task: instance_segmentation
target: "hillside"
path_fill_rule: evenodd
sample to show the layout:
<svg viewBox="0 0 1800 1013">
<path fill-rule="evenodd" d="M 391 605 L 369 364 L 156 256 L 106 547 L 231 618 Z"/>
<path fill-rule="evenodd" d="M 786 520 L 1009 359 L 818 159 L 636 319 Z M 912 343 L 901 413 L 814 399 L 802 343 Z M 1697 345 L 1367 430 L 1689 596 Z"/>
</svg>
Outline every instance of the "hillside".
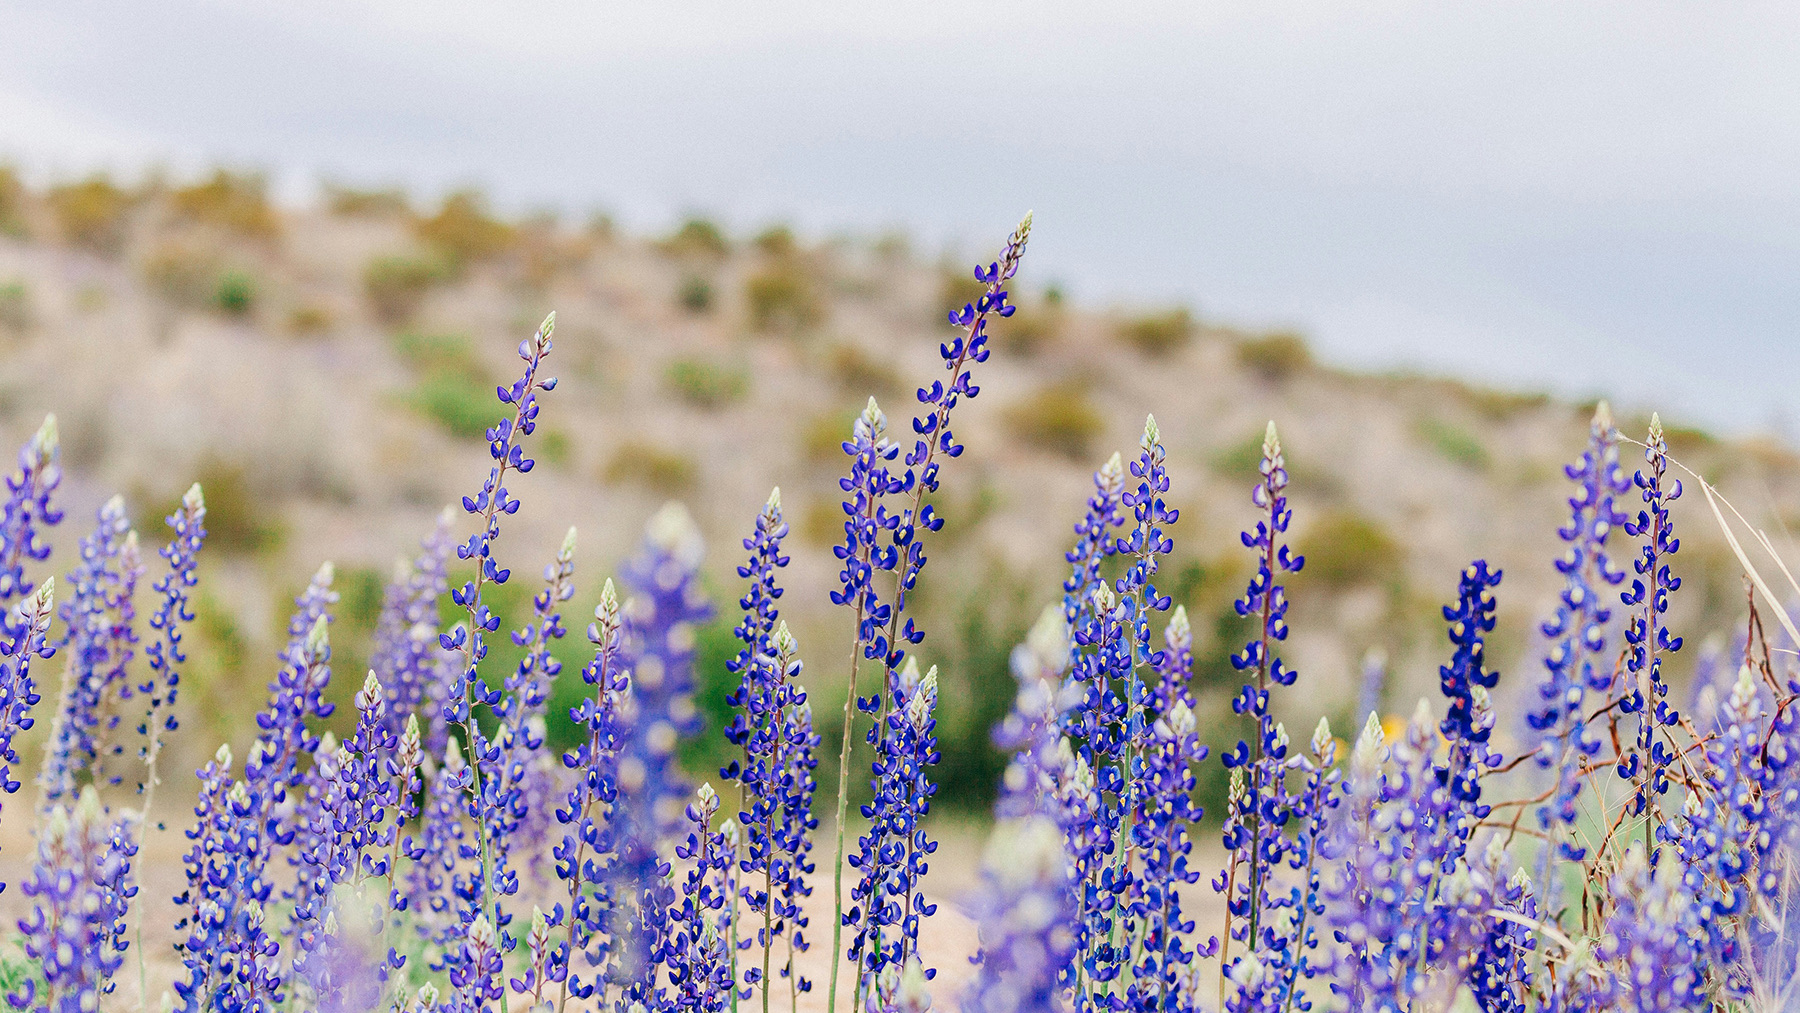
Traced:
<svg viewBox="0 0 1800 1013">
<path fill-rule="evenodd" d="M 179 767 L 242 731 L 268 677 L 288 598 L 325 558 L 340 568 L 339 672 L 360 664 L 385 576 L 451 502 L 480 486 L 494 382 L 511 375 L 514 345 L 554 308 L 558 388 L 544 406 L 543 466 L 513 488 L 525 503 L 499 544 L 505 562 L 528 577 L 552 556 L 567 524 L 580 528 L 578 618 L 662 501 L 685 500 L 707 535 L 715 596 L 729 621 L 738 543 L 777 483 L 796 531 L 786 610 L 809 657 L 808 677 L 820 701 L 842 700 L 844 618 L 827 605 L 836 570 L 838 440 L 871 393 L 903 432 L 914 386 L 934 377 L 944 309 L 970 298 L 967 265 L 938 263 L 895 237 L 803 241 L 782 228 L 737 238 L 697 220 L 664 237 L 625 236 L 605 223 L 498 222 L 469 194 L 416 210 L 401 193 L 332 191 L 318 208 L 275 208 L 255 178 L 222 174 L 206 181 L 121 188 L 97 179 L 36 192 L 0 174 L 0 437 L 16 446 L 50 410 L 60 418 L 67 472 L 54 566 L 64 571 L 99 502 L 124 490 L 147 542 L 162 530 L 154 515 L 198 477 L 212 509 L 193 681 Z M 929 658 L 946 665 L 946 777 L 963 793 L 992 780 L 983 731 L 1007 704 L 1006 652 L 1036 611 L 1060 593 L 1061 553 L 1096 468 L 1113 450 L 1133 451 L 1147 411 L 1155 414 L 1171 452 L 1176 550 L 1161 579 L 1196 618 L 1207 699 L 1220 713 L 1243 625 L 1230 608 L 1250 565 L 1235 532 L 1252 519 L 1247 487 L 1266 420 L 1277 421 L 1292 470 L 1297 540 L 1311 562 L 1293 586 L 1289 658 L 1306 682 L 1304 721 L 1350 718 L 1364 652 L 1379 647 L 1395 668 L 1386 699 L 1396 710 L 1433 683 L 1443 635 L 1437 612 L 1467 560 L 1482 555 L 1505 569 L 1497 660 L 1510 685 L 1534 670 L 1529 632 L 1554 599 L 1564 464 L 1580 451 L 1593 407 L 1441 379 L 1353 374 L 1316 363 L 1298 335 L 1248 334 L 1179 309 L 1141 313 L 1072 304 L 1038 282 L 1027 253 L 1012 319 L 995 326 L 996 354 L 979 372 L 980 396 L 959 410 L 967 453 L 946 470 L 945 528 L 921 587 Z M 1800 519 L 1800 461 L 1786 448 L 1671 429 L 1672 454 L 1705 474 L 1770 531 Z M 1677 630 L 1725 630 L 1741 610 L 1742 583 L 1700 502 L 1678 505 L 1684 587 L 1670 615 Z M 1641 436 L 1651 405 L 1619 406 L 1622 431 Z M 1679 680 L 1701 651 L 1679 656 Z M 988 223 L 996 244 L 1010 223 Z"/>
</svg>

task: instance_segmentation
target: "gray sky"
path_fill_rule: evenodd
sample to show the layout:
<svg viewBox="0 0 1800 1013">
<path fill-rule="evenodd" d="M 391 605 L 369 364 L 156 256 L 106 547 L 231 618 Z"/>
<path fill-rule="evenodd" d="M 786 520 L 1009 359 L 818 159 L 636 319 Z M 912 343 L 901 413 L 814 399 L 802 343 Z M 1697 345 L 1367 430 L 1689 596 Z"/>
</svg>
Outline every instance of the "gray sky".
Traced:
<svg viewBox="0 0 1800 1013">
<path fill-rule="evenodd" d="M 914 2 L 423 3 L 323 0 L 302 5 L 189 0 L 144 4 L 0 0 L 0 153 L 42 178 L 107 166 L 127 174 L 153 162 L 191 170 L 219 161 L 270 170 L 289 194 L 305 195 L 321 176 L 429 190 L 479 182 L 507 208 L 606 209 L 635 227 L 661 227 L 686 210 L 705 210 L 742 229 L 783 218 L 814 232 L 905 227 L 930 244 L 990 247 L 1027 206 L 1039 214 L 1029 272 L 1090 302 L 1188 300 L 1203 314 L 1250 326 L 1297 326 L 1333 361 L 1366 366 L 1419 366 L 1515 386 L 1612 395 L 1683 421 L 1741 430 L 1800 424 L 1800 7 L 1774 4 L 1511 2 L 1500 4 L 1293 2 L 1134 4 Z"/>
</svg>

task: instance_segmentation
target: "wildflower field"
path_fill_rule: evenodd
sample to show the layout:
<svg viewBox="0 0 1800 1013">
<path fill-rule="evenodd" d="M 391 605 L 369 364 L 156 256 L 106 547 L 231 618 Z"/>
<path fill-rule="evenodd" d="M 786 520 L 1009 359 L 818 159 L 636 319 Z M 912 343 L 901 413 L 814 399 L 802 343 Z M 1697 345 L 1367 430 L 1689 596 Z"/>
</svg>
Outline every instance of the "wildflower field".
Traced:
<svg viewBox="0 0 1800 1013">
<path fill-rule="evenodd" d="M 1005 716 L 982 732 L 1002 756 L 984 843 L 933 817 L 949 674 L 921 661 L 931 630 L 916 600 L 957 557 L 939 548 L 966 446 L 956 432 L 1017 312 L 1011 294 L 1033 226 L 1029 214 L 951 312 L 935 369 L 908 362 L 907 409 L 891 418 L 873 396 L 824 440 L 840 474 L 831 496 L 833 638 L 801 640 L 785 618 L 792 532 L 780 489 L 741 507 L 723 720 L 708 728 L 697 655 L 716 608 L 704 589 L 700 528 L 678 502 L 658 510 L 588 616 L 572 613 L 582 541 L 572 528 L 550 560 L 521 560 L 502 537 L 534 509 L 559 401 L 554 313 L 518 345 L 517 375 L 467 404 L 451 344 L 402 344 L 434 371 L 417 396 L 448 425 L 478 430 L 489 458 L 384 589 L 364 666 L 333 663 L 339 575 L 326 563 L 298 597 L 253 729 L 236 741 L 180 745 L 202 733 L 182 698 L 210 640 L 195 635 L 209 533 L 208 488 L 198 482 L 141 534 L 120 495 L 80 518 L 59 507 L 63 445 L 52 417 L 21 447 L 0 520 L 0 838 L 5 900 L 23 914 L 0 935 L 0 990 L 15 1009 L 322 1010 L 894 1011 L 1781 1010 L 1800 1008 L 1796 848 L 1800 848 L 1800 637 L 1784 604 L 1800 593 L 1769 539 L 1672 452 L 1661 419 L 1622 433 L 1604 402 L 1570 436 L 1552 609 L 1534 620 L 1529 661 L 1502 677 L 1490 658 L 1505 574 L 1488 558 L 1442 573 L 1434 692 L 1397 708 L 1380 661 L 1369 663 L 1348 728 L 1289 731 L 1277 715 L 1327 709 L 1287 659 L 1291 584 L 1305 573 L 1278 419 L 1248 445 L 1236 543 L 1247 577 L 1230 602 L 1229 715 L 1209 710 L 1195 675 L 1202 630 L 1170 593 L 1181 479 L 1153 414 L 1134 448 L 1095 469 L 1039 616 L 1009 652 Z M 1673 629 L 1685 561 L 1675 511 L 1726 546 L 1746 585 L 1733 629 Z M 800 281 L 769 275 L 750 287 L 758 326 L 817 321 Z M 679 396 L 709 403 L 741 397 L 747 378 L 699 358 L 667 374 Z M 435 266 L 389 263 L 366 278 L 377 311 L 404 315 Z M 1070 387 L 1013 433 L 1086 451 Z M 1244 367 L 1275 379 L 1306 364 L 1294 338 L 1256 343 Z M 1185 315 L 1138 320 L 1123 333 L 1156 356 L 1192 326 Z M 1670 675 L 1692 636 L 1724 635 L 1678 692 Z M 644 452 L 625 470 L 634 481 L 681 485 L 680 468 Z M 255 290 L 242 278 L 218 283 L 216 312 L 246 313 Z M 438 224 L 469 250 L 494 238 L 445 206 Z M 1425 435 L 1472 468 L 1483 445 L 1441 428 Z M 52 556 L 57 526 L 81 527 L 78 553 Z M 703 283 L 682 286 L 680 303 L 699 313 L 713 297 Z M 667 241 L 705 250 L 720 239 L 696 226 Z M 842 713 L 814 714 L 813 689 L 830 686 Z M 1374 535 L 1342 519 L 1326 548 Z M 1354 579 L 1379 556 L 1363 554 L 1334 579 Z M 171 789 L 194 808 L 169 819 Z"/>
</svg>

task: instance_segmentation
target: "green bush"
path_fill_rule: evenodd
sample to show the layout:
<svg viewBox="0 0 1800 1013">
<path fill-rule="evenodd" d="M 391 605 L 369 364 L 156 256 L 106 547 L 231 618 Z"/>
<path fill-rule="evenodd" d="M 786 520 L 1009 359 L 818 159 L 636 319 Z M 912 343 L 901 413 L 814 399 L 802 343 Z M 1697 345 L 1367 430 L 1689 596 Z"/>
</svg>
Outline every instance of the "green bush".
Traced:
<svg viewBox="0 0 1800 1013">
<path fill-rule="evenodd" d="M 1473 470 L 1485 470 L 1490 462 L 1490 455 L 1478 437 L 1467 430 L 1453 424 L 1434 418 L 1426 418 L 1419 421 L 1416 426 L 1417 433 L 1429 446 L 1451 462 Z"/>
<path fill-rule="evenodd" d="M 399 256 L 381 256 L 371 261 L 364 270 L 364 290 L 378 319 L 389 324 L 400 324 L 411 318 L 431 288 L 448 280 L 453 273 L 442 259 Z"/>
<path fill-rule="evenodd" d="M 1084 386 L 1071 382 L 1060 382 L 1043 387 L 1023 401 L 1014 404 L 1006 413 L 1006 422 L 1014 436 L 1029 445 L 1080 461 L 1086 461 L 1092 454 L 1091 444 L 1104 430 L 1104 418 L 1091 403 Z"/>
<path fill-rule="evenodd" d="M 394 347 L 399 356 L 424 375 L 406 397 L 409 404 L 456 436 L 471 439 L 484 438 L 486 430 L 496 422 L 495 382 L 474 356 L 469 338 L 462 335 L 428 335 L 408 332 L 394 337 Z"/>
<path fill-rule="evenodd" d="M 1189 343 L 1194 324 L 1190 313 L 1186 308 L 1177 308 L 1165 312 L 1140 316 L 1121 325 L 1117 332 L 1119 339 L 1142 354 L 1151 357 L 1167 356 L 1182 349 Z"/>
<path fill-rule="evenodd" d="M 698 408 L 717 409 L 742 399 L 748 393 L 749 377 L 741 367 L 719 365 L 698 359 L 682 359 L 671 363 L 666 374 L 666 383 L 671 392 L 688 404 Z"/>
<path fill-rule="evenodd" d="M 53 186 L 47 194 L 47 201 L 56 219 L 61 234 L 65 240 L 102 253 L 116 253 L 123 247 L 126 219 L 135 202 L 132 194 L 114 185 L 106 175 L 97 175 L 80 182 Z"/>
<path fill-rule="evenodd" d="M 669 497 L 680 496 L 692 490 L 698 475 L 698 465 L 692 456 L 684 452 L 641 442 L 632 441 L 621 444 L 610 458 L 601 473 L 602 480 L 610 484 L 636 484 L 652 492 Z"/>
<path fill-rule="evenodd" d="M 677 294 L 677 302 L 683 309 L 696 314 L 705 313 L 712 308 L 714 301 L 713 285 L 705 278 L 697 275 L 690 275 L 682 283 Z"/>
<path fill-rule="evenodd" d="M 776 225 L 764 230 L 753 239 L 753 245 L 759 252 L 767 256 L 784 259 L 792 257 L 798 251 L 798 244 L 792 231 L 786 225 Z"/>
<path fill-rule="evenodd" d="M 279 216 L 267 199 L 265 178 L 258 174 L 239 174 L 220 169 L 204 182 L 175 190 L 170 196 L 171 207 L 181 217 L 214 225 L 250 237 L 265 238 L 278 234 L 280 227 Z"/>
<path fill-rule="evenodd" d="M 710 220 L 695 217 L 688 219 L 660 244 L 666 252 L 685 257 L 721 258 L 729 251 L 729 244 L 722 230 Z"/>
<path fill-rule="evenodd" d="M 9 166 L 0 165 L 0 235 L 23 239 L 28 233 L 25 216 L 28 192 L 15 171 Z"/>
<path fill-rule="evenodd" d="M 1236 357 L 1240 365 L 1269 382 L 1284 381 L 1308 368 L 1312 362 L 1312 356 L 1304 339 L 1297 334 L 1281 332 L 1239 341 L 1236 350 Z"/>
<path fill-rule="evenodd" d="M 1305 565 L 1295 580 L 1335 590 L 1390 581 L 1401 573 L 1402 547 L 1377 521 L 1346 510 L 1324 513 L 1309 524 L 1297 544 L 1298 552 L 1305 557 Z"/>
<path fill-rule="evenodd" d="M 497 413 L 493 386 L 473 382 L 466 376 L 453 372 L 434 372 L 417 384 L 409 396 L 410 403 L 420 412 L 438 423 L 453 435 L 471 439 L 483 438 L 487 429 L 497 421 Z"/>
<path fill-rule="evenodd" d="M 254 281 L 246 274 L 240 271 L 227 271 L 220 276 L 215 290 L 214 301 L 218 308 L 226 313 L 237 316 L 247 315 L 252 308 L 256 294 Z"/>
<path fill-rule="evenodd" d="M 764 332 L 806 330 L 816 326 L 823 319 L 824 307 L 809 278 L 793 263 L 784 261 L 754 275 L 746 281 L 745 295 L 752 329 Z"/>
</svg>

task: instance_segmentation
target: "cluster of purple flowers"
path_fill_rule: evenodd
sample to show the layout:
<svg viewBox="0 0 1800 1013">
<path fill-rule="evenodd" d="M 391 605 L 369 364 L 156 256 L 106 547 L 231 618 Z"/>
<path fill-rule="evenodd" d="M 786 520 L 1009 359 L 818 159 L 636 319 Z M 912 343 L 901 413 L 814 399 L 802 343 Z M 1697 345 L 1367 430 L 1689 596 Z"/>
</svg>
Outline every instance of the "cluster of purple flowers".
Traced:
<svg viewBox="0 0 1800 1013">
<path fill-rule="evenodd" d="M 1305 707 L 1286 661 L 1293 514 L 1284 448 L 1270 423 L 1251 497 L 1253 573 L 1225 623 L 1249 621 L 1228 705 L 1196 687 L 1196 653 L 1201 634 L 1159 581 L 1178 521 L 1164 431 L 1149 417 L 1134 460 L 1115 454 L 1095 472 L 1059 593 L 1011 656 L 1017 694 L 993 741 L 1009 755 L 977 888 L 957 906 L 978 925 L 979 963 L 959 1001 L 966 1013 L 1300 1013 L 1307 1011 L 1784 1009 L 1799 1001 L 1800 682 L 1755 615 L 1685 715 L 1671 704 L 1665 664 L 1683 645 L 1667 623 L 1676 577 L 1672 506 L 1682 493 L 1659 419 L 1651 420 L 1642 470 L 1625 479 L 1618 430 L 1602 404 L 1574 466 L 1556 610 L 1545 622 L 1524 753 L 1506 758 L 1500 675 L 1488 665 L 1502 571 L 1478 559 L 1459 573 L 1437 688 L 1396 735 L 1383 728 L 1386 659 L 1371 654 L 1354 718 L 1367 723 L 1347 751 L 1321 717 L 1309 741 L 1296 744 L 1281 719 Z M 751 1001 L 799 1009 L 811 939 L 818 737 L 798 640 L 781 615 L 788 526 L 775 490 L 744 537 L 726 765 L 695 790 L 681 766 L 679 744 L 699 731 L 697 652 L 710 617 L 699 528 L 678 503 L 656 512 L 638 549 L 601 591 L 574 687 L 563 612 L 579 591 L 572 529 L 510 635 L 519 660 L 503 673 L 485 664 L 511 573 L 495 553 L 549 393 L 553 316 L 519 346 L 521 376 L 498 389 L 487 480 L 460 504 L 476 531 L 459 542 L 448 510 L 387 587 L 369 661 L 337 737 L 331 733 L 333 568 L 326 563 L 298 599 L 254 740 L 200 768 L 176 923 L 181 971 L 167 1004 L 181 1010 L 454 1013 L 523 1009 L 720 1013 Z M 122 498 L 101 505 L 58 602 L 44 563 L 60 475 L 53 419 L 22 448 L 0 520 L 0 786 L 16 793 L 19 736 L 32 729 L 45 659 L 65 659 L 37 783 L 35 858 L 16 884 L 29 912 L 16 926 L 28 969 L 2 966 L 12 1007 L 86 1013 L 102 1005 L 137 944 L 137 868 L 165 742 L 176 729 L 207 511 L 198 485 L 172 514 L 146 622 L 134 599 L 148 572 Z M 909 602 L 924 570 L 944 465 L 965 451 L 950 429 L 956 405 L 970 398 L 1031 232 L 1026 216 L 939 350 L 947 377 L 919 390 L 911 441 L 896 437 L 873 398 L 851 425 L 835 603 L 853 613 L 839 761 L 827 1009 L 843 995 L 859 1013 L 924 1013 L 933 1006 L 929 920 L 943 902 L 929 887 L 940 684 Z M 1211 769 L 1226 783 L 1217 876 L 1198 857 L 1212 725 L 1242 731 Z M 1617 532 L 1636 541 L 1617 673 L 1610 658 Z M 1224 900 L 1224 925 L 1203 931 L 1190 906 L 1204 878 Z M 868 746 L 870 797 L 853 814 L 848 789 L 857 735 Z M 552 700 L 571 698 L 568 748 L 552 750 Z M 1629 517 L 1619 499 L 1635 487 L 1644 507 Z"/>
</svg>

